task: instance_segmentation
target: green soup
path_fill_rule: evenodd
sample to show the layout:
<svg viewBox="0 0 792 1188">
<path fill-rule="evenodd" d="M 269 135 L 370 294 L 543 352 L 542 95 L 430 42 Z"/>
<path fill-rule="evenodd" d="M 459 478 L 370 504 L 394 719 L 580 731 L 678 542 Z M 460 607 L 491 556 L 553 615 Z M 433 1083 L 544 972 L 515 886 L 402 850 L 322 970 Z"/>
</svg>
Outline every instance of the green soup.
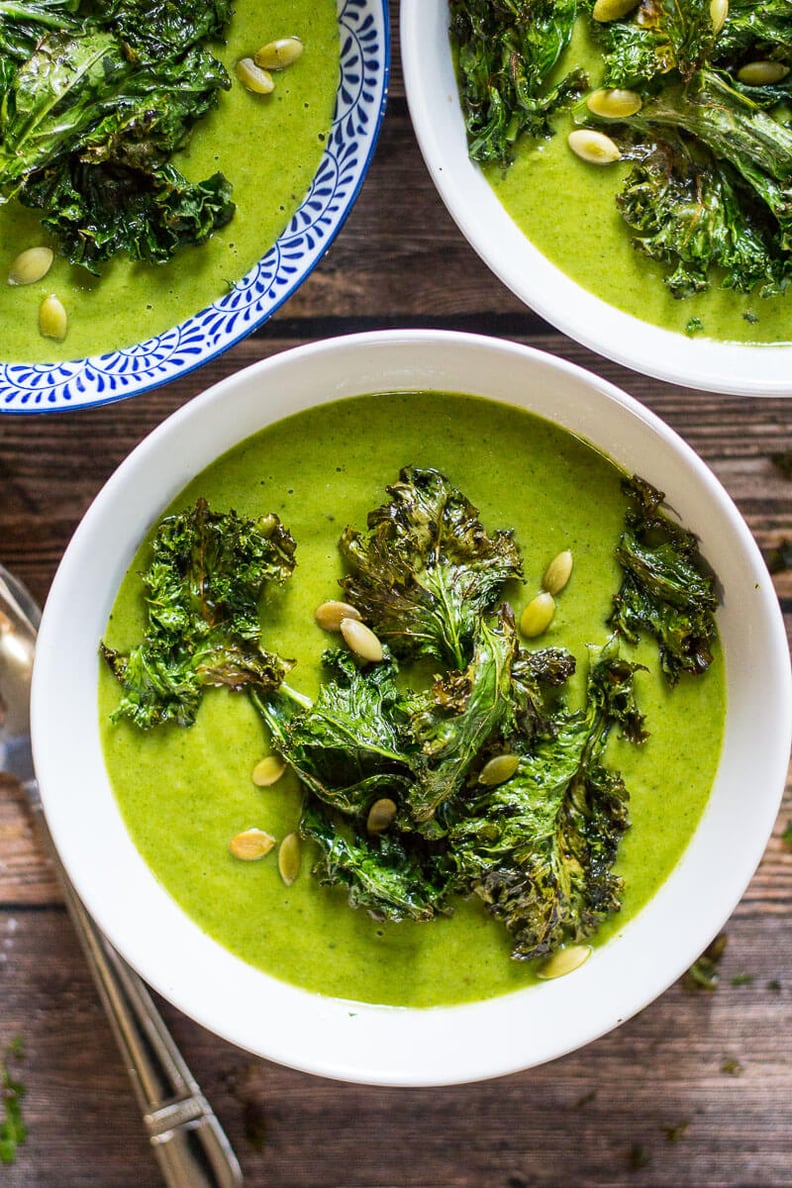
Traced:
<svg viewBox="0 0 792 1188">
<path fill-rule="evenodd" d="M 36 284 L 16 288 L 0 282 L 0 321 L 3 359 L 8 362 L 56 362 L 125 348 L 164 332 L 219 299 L 271 247 L 306 194 L 319 163 L 332 121 L 339 71 L 339 39 L 336 1 L 328 0 L 236 0 L 227 43 L 212 48 L 232 76 L 231 90 L 220 93 L 217 109 L 195 125 L 191 142 L 174 160 L 189 179 L 197 181 L 221 171 L 233 185 L 234 217 L 203 246 L 183 248 L 167 265 L 149 265 L 118 257 L 103 266 L 100 279 L 57 256 L 48 276 Z M 302 55 L 289 69 L 277 73 L 272 95 L 252 95 L 234 76 L 234 63 L 272 39 L 298 34 L 306 46 Z M 0 273 L 4 278 L 17 252 L 45 241 L 38 214 L 12 202 L 0 207 Z M 64 343 L 42 338 L 38 330 L 38 307 L 46 294 L 57 293 L 66 308 L 70 325 Z"/>
<path fill-rule="evenodd" d="M 406 393 L 358 397 L 297 414 L 247 439 L 198 476 L 170 509 L 189 507 L 200 494 L 217 510 L 233 508 L 244 517 L 276 512 L 297 540 L 297 567 L 289 584 L 264 598 L 265 647 L 297 660 L 288 683 L 312 697 L 318 688 L 320 657 L 330 638 L 313 623 L 315 606 L 338 595 L 338 537 L 347 523 L 360 527 L 405 464 L 440 469 L 477 505 L 487 530 L 513 527 L 524 558 L 525 583 L 507 591 L 517 615 L 535 594 L 548 559 L 569 547 L 575 558 L 573 577 L 559 598 L 558 612 L 540 646 L 565 645 L 577 655 L 582 681 L 586 645 L 605 643 L 610 600 L 620 581 L 613 553 L 625 512 L 620 472 L 608 459 L 574 436 L 528 413 L 473 397 Z M 264 790 L 252 784 L 252 768 L 269 747 L 264 726 L 246 697 L 219 691 L 207 694 L 193 728 L 162 727 L 143 733 L 125 721 L 112 726 L 107 717 L 118 700 L 119 688 L 104 667 L 100 674 L 100 720 L 107 767 L 124 818 L 138 847 L 160 882 L 205 931 L 241 958 L 277 977 L 324 994 L 377 1003 L 427 1006 L 488 998 L 522 986 L 535 977 L 530 965 L 511 960 L 508 936 L 477 900 L 458 903 L 453 916 L 424 923 L 381 923 L 347 906 L 343 892 L 318 886 L 305 854 L 299 878 L 287 889 L 279 875 L 274 852 L 259 862 L 241 863 L 229 854 L 228 841 L 254 825 L 280 838 L 298 826 L 301 797 L 290 776 Z M 637 656 L 651 671 L 637 674 L 637 690 L 651 736 L 640 749 L 614 738 L 608 759 L 621 770 L 630 793 L 631 827 L 623 840 L 617 869 L 626 880 L 622 912 L 599 931 L 598 941 L 613 934 L 649 900 L 678 861 L 703 811 L 717 766 L 725 712 L 724 676 L 719 654 L 704 678 L 684 679 L 671 691 L 660 678 L 654 648 L 640 646 Z M 139 572 L 148 562 L 145 542 L 118 593 L 106 641 L 124 651 L 139 639 L 145 623 Z"/>
<path fill-rule="evenodd" d="M 716 280 L 707 292 L 676 300 L 664 283 L 662 265 L 636 250 L 629 229 L 616 208 L 615 197 L 633 164 L 627 161 L 601 166 L 583 162 L 567 147 L 567 135 L 575 126 L 568 112 L 555 121 L 555 135 L 547 141 L 521 140 L 514 163 L 505 171 L 489 165 L 483 171 L 503 207 L 534 246 L 567 276 L 610 305 L 650 323 L 685 334 L 693 319 L 697 319 L 701 336 L 719 340 L 752 343 L 784 343 L 792 340 L 792 299 L 787 294 L 767 298 L 718 288 Z M 565 63 L 580 63 L 588 72 L 592 89 L 600 85 L 601 59 L 589 43 L 585 30 L 578 26 Z"/>
</svg>

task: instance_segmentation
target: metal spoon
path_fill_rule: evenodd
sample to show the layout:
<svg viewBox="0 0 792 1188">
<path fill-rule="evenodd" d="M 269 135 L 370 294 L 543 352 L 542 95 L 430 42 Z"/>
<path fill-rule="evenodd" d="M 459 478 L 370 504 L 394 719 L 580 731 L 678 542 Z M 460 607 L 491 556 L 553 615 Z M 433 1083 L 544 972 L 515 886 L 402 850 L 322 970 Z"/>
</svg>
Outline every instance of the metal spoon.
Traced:
<svg viewBox="0 0 792 1188">
<path fill-rule="evenodd" d="M 17 777 L 27 795 L 44 842 L 62 884 L 65 901 L 113 1029 L 142 1111 L 144 1125 L 166 1184 L 172 1188 L 236 1188 L 243 1183 L 239 1165 L 227 1137 L 174 1042 L 141 979 L 121 958 L 97 927 L 77 895 L 60 860 L 43 813 L 32 762 L 29 717 L 32 664 L 40 612 L 26 588 L 0 564 L 0 770 Z"/>
</svg>

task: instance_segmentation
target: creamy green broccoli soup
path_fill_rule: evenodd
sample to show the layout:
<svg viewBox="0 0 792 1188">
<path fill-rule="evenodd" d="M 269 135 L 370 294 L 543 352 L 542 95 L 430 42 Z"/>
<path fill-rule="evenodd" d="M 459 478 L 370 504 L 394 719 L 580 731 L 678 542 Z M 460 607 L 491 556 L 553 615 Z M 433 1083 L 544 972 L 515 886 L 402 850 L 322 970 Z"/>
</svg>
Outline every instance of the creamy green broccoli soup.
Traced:
<svg viewBox="0 0 792 1188">
<path fill-rule="evenodd" d="M 273 245 L 306 194 L 320 160 L 332 120 L 338 79 L 339 43 L 336 0 L 269 0 L 265 6 L 251 0 L 236 0 L 226 43 L 210 47 L 231 74 L 232 87 L 219 93 L 218 106 L 195 124 L 190 142 L 173 160 L 189 180 L 197 182 L 220 171 L 233 186 L 234 217 L 200 247 L 183 246 L 167 264 L 139 263 L 119 255 L 102 265 L 100 278 L 57 255 L 45 278 L 30 285 L 7 285 L 4 280 L 19 252 L 51 241 L 41 230 L 38 211 L 27 209 L 14 200 L 0 206 L 0 319 L 3 359 L 10 362 L 55 362 L 124 348 L 165 331 L 219 299 Z M 297 35 L 305 45 L 302 55 L 288 68 L 277 72 L 272 94 L 252 94 L 235 76 L 235 63 L 274 39 Z M 39 334 L 39 305 L 48 294 L 57 294 L 66 310 L 69 328 L 63 343 Z"/>
<path fill-rule="evenodd" d="M 339 537 L 346 525 L 362 528 L 404 466 L 437 468 L 472 501 L 489 533 L 511 527 L 524 562 L 524 581 L 508 581 L 506 593 L 518 620 L 537 592 L 548 560 L 569 549 L 574 559 L 573 575 L 558 597 L 555 617 L 541 639 L 523 640 L 524 647 L 567 647 L 579 661 L 568 696 L 573 705 L 584 695 L 587 645 L 603 646 L 611 633 L 607 621 L 620 576 L 613 550 L 624 527 L 625 507 L 621 472 L 602 454 L 556 426 L 512 407 L 451 394 L 399 393 L 344 400 L 294 415 L 244 441 L 195 478 L 170 510 L 188 509 L 201 496 L 216 510 L 233 508 L 243 518 L 276 513 L 296 540 L 296 567 L 289 581 L 266 592 L 261 610 L 264 647 L 294 661 L 288 684 L 310 699 L 318 694 L 323 650 L 342 642 L 315 624 L 316 606 L 339 595 Z M 290 886 L 280 877 L 276 849 L 257 861 L 242 862 L 228 850 L 231 838 L 254 827 L 280 839 L 299 828 L 301 794 L 291 771 L 270 787 L 255 786 L 252 769 L 272 748 L 266 728 L 247 695 L 209 690 L 191 728 L 168 723 L 143 731 L 124 718 L 112 724 L 109 716 L 119 702 L 119 686 L 104 663 L 100 672 L 99 714 L 108 772 L 131 836 L 161 884 L 206 932 L 241 958 L 276 977 L 320 993 L 376 1003 L 427 1006 L 483 999 L 521 987 L 535 979 L 535 963 L 513 960 L 507 932 L 475 896 L 455 901 L 453 914 L 426 921 L 383 922 L 348 906 L 344 888 L 322 886 L 312 874 L 313 843 L 303 842 L 301 872 Z M 706 803 L 720 754 L 725 708 L 724 674 L 719 650 L 704 676 L 683 675 L 673 688 L 660 674 L 655 644 L 643 641 L 636 649 L 621 644 L 622 654 L 647 666 L 635 673 L 635 689 L 650 737 L 638 746 L 613 733 L 607 745 L 607 763 L 621 772 L 629 792 L 630 826 L 622 838 L 615 870 L 624 879 L 623 908 L 600 928 L 594 943 L 615 935 L 657 891 L 683 853 Z M 145 608 L 139 573 L 151 560 L 150 538 L 143 544 L 117 596 L 104 642 L 121 651 L 130 649 L 145 629 Z"/>
<path fill-rule="evenodd" d="M 568 147 L 567 137 L 576 125 L 570 112 L 554 116 L 555 136 L 533 140 L 524 136 L 517 144 L 514 163 L 505 169 L 495 165 L 484 165 L 484 173 L 507 213 L 536 248 L 570 278 L 611 305 L 642 320 L 680 333 L 697 334 L 713 339 L 751 343 L 784 343 L 792 340 L 792 311 L 787 294 L 763 297 L 757 289 L 749 294 L 718 287 L 716 275 L 709 290 L 677 299 L 663 281 L 667 268 L 636 249 L 630 232 L 614 201 L 634 163 L 619 160 L 604 166 L 583 161 Z M 584 28 L 578 24 L 565 63 L 578 63 L 589 73 L 591 89 L 599 86 L 603 63 Z"/>
</svg>

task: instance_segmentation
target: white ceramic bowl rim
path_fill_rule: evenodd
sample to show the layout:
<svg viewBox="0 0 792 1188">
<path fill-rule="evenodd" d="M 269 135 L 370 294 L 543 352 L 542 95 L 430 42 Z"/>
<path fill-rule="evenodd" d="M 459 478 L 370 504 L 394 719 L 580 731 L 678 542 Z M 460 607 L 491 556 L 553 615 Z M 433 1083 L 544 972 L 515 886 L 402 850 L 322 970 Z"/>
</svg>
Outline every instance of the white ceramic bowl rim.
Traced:
<svg viewBox="0 0 792 1188">
<path fill-rule="evenodd" d="M 33 680 L 32 723 L 35 762 L 49 825 L 77 891 L 115 946 L 154 988 L 204 1027 L 261 1056 L 313 1073 L 351 1081 L 396 1085 L 434 1085 L 476 1080 L 520 1070 L 560 1056 L 603 1034 L 644 1007 L 682 974 L 724 924 L 752 877 L 776 819 L 789 759 L 792 688 L 787 641 L 775 592 L 760 552 L 734 504 L 708 468 L 671 429 L 627 394 L 574 365 L 524 346 L 467 334 L 437 331 L 384 331 L 310 344 L 266 359 L 210 388 L 161 424 L 124 461 L 91 505 L 63 557 L 43 615 Z M 129 839 L 108 782 L 98 737 L 97 650 L 117 588 L 146 529 L 193 476 L 233 444 L 273 421 L 302 408 L 351 395 L 396 389 L 470 392 L 532 409 L 594 442 L 606 443 L 610 455 L 670 492 L 680 518 L 699 535 L 726 591 L 719 618 L 726 659 L 729 704 L 727 739 L 709 806 L 683 858 L 650 904 L 572 976 L 478 1004 L 423 1010 L 377 1007 L 312 994 L 274 980 L 227 953 L 188 920 L 152 874 Z"/>
<path fill-rule="evenodd" d="M 690 337 L 659 328 L 612 307 L 575 283 L 532 246 L 511 220 L 477 166 L 469 160 L 449 41 L 447 0 L 402 0 L 400 11 L 401 58 L 410 115 L 427 169 L 451 217 L 483 261 L 513 293 L 555 327 L 592 350 L 635 370 L 666 381 L 708 391 L 755 396 L 792 396 L 792 346 L 788 344 L 752 346 Z"/>
</svg>

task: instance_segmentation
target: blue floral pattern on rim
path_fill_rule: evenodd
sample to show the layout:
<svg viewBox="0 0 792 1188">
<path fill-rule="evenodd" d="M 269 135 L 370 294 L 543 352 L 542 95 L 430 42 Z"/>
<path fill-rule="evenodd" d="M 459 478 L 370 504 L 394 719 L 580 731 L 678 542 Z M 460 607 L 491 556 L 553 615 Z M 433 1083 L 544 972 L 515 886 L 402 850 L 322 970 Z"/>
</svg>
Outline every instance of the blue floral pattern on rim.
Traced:
<svg viewBox="0 0 792 1188">
<path fill-rule="evenodd" d="M 0 412 L 40 413 L 97 406 L 139 394 L 185 374 L 234 345 L 272 315 L 301 284 L 324 255 L 355 202 L 369 166 L 384 114 L 390 67 L 388 0 L 338 0 L 340 43 L 340 77 L 331 132 L 309 192 L 274 246 L 223 298 L 168 331 L 129 348 L 97 356 L 54 364 L 0 363 Z"/>
</svg>

